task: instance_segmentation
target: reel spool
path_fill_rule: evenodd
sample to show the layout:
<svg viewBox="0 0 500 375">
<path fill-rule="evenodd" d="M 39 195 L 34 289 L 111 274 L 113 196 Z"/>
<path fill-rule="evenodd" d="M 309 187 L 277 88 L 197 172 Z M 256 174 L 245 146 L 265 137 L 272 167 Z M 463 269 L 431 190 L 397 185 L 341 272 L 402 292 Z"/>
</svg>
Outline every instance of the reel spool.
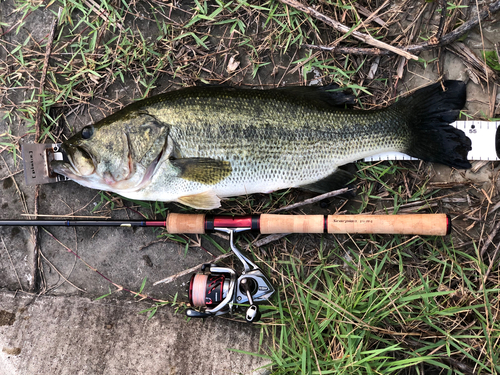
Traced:
<svg viewBox="0 0 500 375">
<path fill-rule="evenodd" d="M 230 234 L 230 240 L 231 248 L 243 265 L 244 270 L 238 278 L 235 270 L 227 267 L 220 267 L 215 264 L 204 264 L 201 269 L 202 273 L 193 274 L 190 281 L 189 292 L 189 301 L 192 306 L 201 309 L 199 310 L 190 309 L 186 310 L 186 315 L 190 317 L 205 317 L 222 315 L 233 312 L 233 307 L 235 303 L 242 304 L 250 303 L 250 307 L 247 309 L 245 317 L 248 322 L 258 321 L 260 317 L 258 306 L 254 303 L 259 302 L 267 301 L 274 292 L 274 289 L 262 272 L 255 264 L 241 254 L 237 248 L 233 245 L 233 235 L 235 230 L 222 228 L 217 229 Z"/>
<path fill-rule="evenodd" d="M 219 305 L 228 294 L 229 289 L 230 275 L 225 273 L 219 274 L 193 274 L 190 281 L 189 296 L 189 300 L 192 305 L 196 307 L 214 307 Z"/>
</svg>

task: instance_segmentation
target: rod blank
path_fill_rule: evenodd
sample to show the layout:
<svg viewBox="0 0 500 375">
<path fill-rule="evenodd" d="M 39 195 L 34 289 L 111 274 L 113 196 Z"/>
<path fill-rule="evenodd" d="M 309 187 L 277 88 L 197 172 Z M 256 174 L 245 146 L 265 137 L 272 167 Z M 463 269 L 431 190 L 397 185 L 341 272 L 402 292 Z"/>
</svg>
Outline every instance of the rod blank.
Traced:
<svg viewBox="0 0 500 375">
<path fill-rule="evenodd" d="M 129 227 L 134 226 L 134 227 L 141 226 L 149 226 L 147 221 L 132 221 L 110 220 L 42 220 L 0 220 L 0 226 L 125 226 Z"/>
</svg>

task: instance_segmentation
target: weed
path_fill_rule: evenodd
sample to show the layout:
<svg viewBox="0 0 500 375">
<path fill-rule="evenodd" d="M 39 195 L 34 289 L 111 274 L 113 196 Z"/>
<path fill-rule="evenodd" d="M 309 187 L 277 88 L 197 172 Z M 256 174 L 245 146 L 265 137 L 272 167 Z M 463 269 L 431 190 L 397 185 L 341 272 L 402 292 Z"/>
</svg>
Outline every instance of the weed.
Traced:
<svg viewBox="0 0 500 375">
<path fill-rule="evenodd" d="M 370 256 L 348 248 L 346 256 L 334 266 L 325 257 L 313 268 L 293 257 L 287 262 L 280 263 L 280 292 L 273 308 L 268 310 L 273 319 L 273 335 L 277 338 L 275 347 L 267 358 L 274 363 L 277 373 L 318 373 L 365 374 L 373 372 L 387 374 L 425 364 L 454 371 L 442 358 L 459 352 L 471 368 L 476 367 L 487 373 L 495 373 L 497 351 L 488 349 L 481 355 L 482 347 L 475 344 L 484 340 L 491 343 L 499 341 L 498 323 L 484 316 L 485 307 L 498 308 L 498 288 L 485 290 L 482 296 L 468 291 L 477 290 L 477 286 L 466 281 L 469 270 L 454 262 L 454 266 L 444 260 L 455 252 L 439 239 L 432 239 L 438 246 L 428 241 L 417 240 L 406 244 L 395 238 L 396 245 L 388 252 L 389 244 L 376 245 Z M 405 248 L 412 248 L 420 245 L 426 245 L 428 253 L 420 262 L 427 262 L 426 269 L 440 269 L 424 275 L 418 269 L 414 278 L 408 278 L 408 263 L 404 255 Z M 452 280 L 464 280 L 464 287 L 445 287 Z M 330 254 L 342 254 L 343 248 L 330 249 Z"/>
</svg>

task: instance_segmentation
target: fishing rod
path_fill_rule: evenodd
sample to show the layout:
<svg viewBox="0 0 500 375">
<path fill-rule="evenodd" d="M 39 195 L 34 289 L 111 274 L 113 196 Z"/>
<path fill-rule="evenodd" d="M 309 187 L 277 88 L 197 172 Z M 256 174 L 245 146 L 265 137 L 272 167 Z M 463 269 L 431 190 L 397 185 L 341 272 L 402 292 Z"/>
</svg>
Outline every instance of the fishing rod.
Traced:
<svg viewBox="0 0 500 375">
<path fill-rule="evenodd" d="M 169 213 L 164 221 L 129 220 L 0 220 L 0 226 L 63 226 L 74 227 L 78 226 L 117 227 L 163 227 L 170 234 L 202 234 L 213 231 L 227 232 L 230 237 L 229 241 L 231 249 L 242 263 L 243 270 L 239 276 L 234 269 L 213 264 L 204 264 L 201 268 L 201 272 L 192 275 L 189 285 L 189 302 L 199 310 L 190 308 L 185 311 L 188 317 L 199 318 L 214 316 L 232 313 L 235 305 L 249 304 L 244 317 L 249 323 L 260 320 L 260 313 L 256 302 L 266 302 L 275 291 L 272 285 L 257 265 L 244 256 L 234 245 L 234 233 L 252 230 L 263 234 L 284 233 L 329 233 L 333 234 L 348 233 L 438 235 L 444 236 L 451 232 L 451 220 L 447 214 L 373 215 L 283 215 L 269 214 L 238 216 Z"/>
<path fill-rule="evenodd" d="M 169 234 L 202 234 L 213 231 L 220 230 L 220 228 L 250 230 L 259 232 L 263 234 L 291 233 L 370 234 L 436 235 L 441 236 L 449 234 L 451 230 L 451 221 L 448 215 L 444 214 L 375 215 L 289 215 L 267 214 L 239 216 L 169 213 L 164 221 L 131 220 L 0 220 L 0 226 L 84 226 L 143 227 L 164 227 Z"/>
</svg>

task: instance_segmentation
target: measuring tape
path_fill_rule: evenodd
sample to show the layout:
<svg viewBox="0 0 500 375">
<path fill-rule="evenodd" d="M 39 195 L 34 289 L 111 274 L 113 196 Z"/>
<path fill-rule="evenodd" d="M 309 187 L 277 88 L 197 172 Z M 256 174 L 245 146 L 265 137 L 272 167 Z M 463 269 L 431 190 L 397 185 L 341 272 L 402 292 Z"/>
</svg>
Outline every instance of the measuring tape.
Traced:
<svg viewBox="0 0 500 375">
<path fill-rule="evenodd" d="M 464 131 L 467 136 L 471 139 L 472 145 L 472 149 L 468 154 L 468 159 L 471 160 L 495 161 L 500 160 L 500 131 L 497 135 L 498 128 L 500 127 L 500 121 L 496 122 L 482 121 L 456 121 L 450 125 Z M 400 152 L 387 152 L 365 158 L 364 161 L 402 160 L 419 160 Z"/>
</svg>

